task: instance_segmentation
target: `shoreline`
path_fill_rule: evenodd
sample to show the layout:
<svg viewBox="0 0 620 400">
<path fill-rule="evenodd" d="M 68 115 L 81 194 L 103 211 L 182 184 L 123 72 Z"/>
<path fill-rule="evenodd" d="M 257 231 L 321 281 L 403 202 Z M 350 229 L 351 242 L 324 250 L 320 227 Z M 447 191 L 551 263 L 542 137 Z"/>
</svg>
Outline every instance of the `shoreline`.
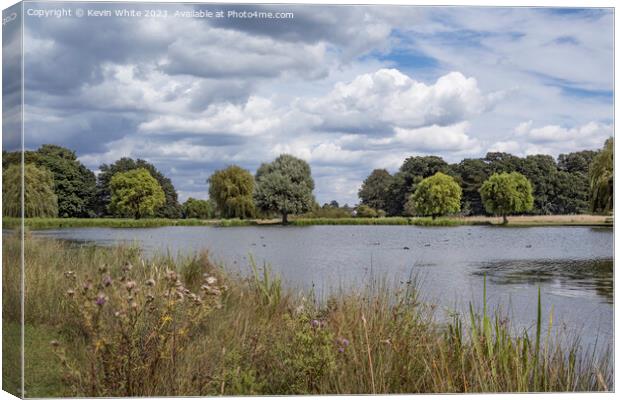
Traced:
<svg viewBox="0 0 620 400">
<path fill-rule="evenodd" d="M 510 216 L 508 224 L 503 225 L 501 217 L 473 216 L 467 217 L 442 217 L 434 220 L 427 217 L 394 217 L 372 218 L 311 218 L 297 217 L 291 220 L 288 226 L 349 225 L 401 225 L 439 227 L 477 225 L 505 227 L 586 226 L 597 227 L 613 227 L 613 216 L 584 214 L 580 215 Z M 25 227 L 35 230 L 70 228 L 150 228 L 172 226 L 203 226 L 226 227 L 253 226 L 281 226 L 280 219 L 253 219 L 249 220 L 229 219 L 213 219 L 209 220 L 189 219 L 174 219 L 152 218 L 139 220 L 119 218 L 26 218 Z M 20 223 L 20 218 L 4 217 L 2 221 L 2 229 L 10 229 L 18 227 Z"/>
</svg>

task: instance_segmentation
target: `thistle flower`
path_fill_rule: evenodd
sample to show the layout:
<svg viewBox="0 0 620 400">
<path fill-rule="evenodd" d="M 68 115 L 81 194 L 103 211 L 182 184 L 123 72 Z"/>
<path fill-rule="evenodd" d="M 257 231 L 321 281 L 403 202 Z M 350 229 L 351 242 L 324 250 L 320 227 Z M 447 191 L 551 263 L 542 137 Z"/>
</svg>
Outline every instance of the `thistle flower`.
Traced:
<svg viewBox="0 0 620 400">
<path fill-rule="evenodd" d="M 342 346 L 344 347 L 348 347 L 350 343 L 348 339 L 344 338 L 341 338 L 339 341 Z"/>
<path fill-rule="evenodd" d="M 54 347 L 57 347 L 61 344 L 56 340 L 52 340 L 50 343 L 50 345 Z"/>
<path fill-rule="evenodd" d="M 315 319 L 313 319 L 310 323 L 313 328 L 319 328 L 321 325 L 320 321 L 319 321 Z"/>
<path fill-rule="evenodd" d="M 130 305 L 131 308 L 134 309 L 134 310 L 138 308 L 138 306 L 137 302 L 133 301 Z"/>
<path fill-rule="evenodd" d="M 136 287 L 136 282 L 134 281 L 129 281 L 125 284 L 125 288 L 130 292 Z"/>
<path fill-rule="evenodd" d="M 92 289 L 92 282 L 89 280 L 83 283 L 83 287 L 84 291 L 89 291 L 87 290 Z"/>
<path fill-rule="evenodd" d="M 74 290 L 70 289 L 69 290 L 68 289 L 66 293 L 69 297 L 73 297 L 75 293 Z"/>
<path fill-rule="evenodd" d="M 345 349 L 343 347 L 339 347 L 338 350 L 339 353 L 344 353 Z"/>
<path fill-rule="evenodd" d="M 212 276 L 207 276 L 205 280 L 208 285 L 212 285 L 216 284 L 217 280 L 216 278 Z"/>
<path fill-rule="evenodd" d="M 101 307 L 106 303 L 107 299 L 105 295 L 101 294 L 99 294 L 96 299 L 95 303 L 99 306 Z"/>
<path fill-rule="evenodd" d="M 145 284 L 150 287 L 153 287 L 155 284 L 155 280 L 152 278 L 151 278 L 147 280 Z"/>
<path fill-rule="evenodd" d="M 109 276 L 104 277 L 103 281 L 103 285 L 106 287 L 110 286 L 112 282 L 112 278 L 108 275 Z"/>
<path fill-rule="evenodd" d="M 123 271 L 126 272 L 130 271 L 133 267 L 133 265 L 128 261 L 127 261 L 122 268 Z"/>
</svg>

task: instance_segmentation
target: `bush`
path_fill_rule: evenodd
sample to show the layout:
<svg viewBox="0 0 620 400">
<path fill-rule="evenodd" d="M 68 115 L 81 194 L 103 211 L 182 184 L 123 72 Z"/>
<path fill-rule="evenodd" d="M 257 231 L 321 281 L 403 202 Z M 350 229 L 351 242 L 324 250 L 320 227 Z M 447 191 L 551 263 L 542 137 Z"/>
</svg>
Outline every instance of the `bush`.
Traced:
<svg viewBox="0 0 620 400">
<path fill-rule="evenodd" d="M 362 218 L 374 218 L 378 217 L 378 212 L 374 209 L 366 205 L 363 204 L 358 206 L 356 210 L 357 212 L 356 216 Z"/>
</svg>

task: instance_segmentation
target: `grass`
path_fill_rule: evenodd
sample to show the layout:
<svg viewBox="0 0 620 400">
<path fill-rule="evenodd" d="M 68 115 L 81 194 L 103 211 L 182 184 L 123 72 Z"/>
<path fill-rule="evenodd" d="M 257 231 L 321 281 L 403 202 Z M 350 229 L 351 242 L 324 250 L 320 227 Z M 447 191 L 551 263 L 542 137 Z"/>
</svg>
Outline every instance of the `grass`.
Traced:
<svg viewBox="0 0 620 400">
<path fill-rule="evenodd" d="M 493 225 L 512 226 L 524 227 L 533 226 L 613 226 L 613 217 L 602 215 L 555 215 L 551 216 L 510 216 L 508 225 L 502 225 L 501 217 L 472 216 L 468 217 L 442 217 L 435 219 L 424 217 L 393 217 L 371 218 L 350 217 L 344 218 L 321 218 L 293 217 L 289 223 L 294 226 L 335 225 L 404 225 L 427 226 Z M 197 219 L 179 219 L 147 218 L 138 220 L 118 218 L 27 218 L 24 223 L 28 228 L 36 230 L 47 229 L 95 227 L 118 228 L 142 228 L 172 226 L 209 226 L 228 227 L 272 225 L 280 225 L 280 219 L 258 219 L 254 220 L 224 219 L 203 220 Z M 3 217 L 3 228 L 14 228 L 20 226 L 20 218 Z"/>
<path fill-rule="evenodd" d="M 380 280 L 373 280 L 358 292 L 339 292 L 323 302 L 314 302 L 312 294 L 288 292 L 267 268 L 250 263 L 251 273 L 247 278 L 227 275 L 220 267 L 211 263 L 206 253 L 189 258 L 156 257 L 146 261 L 135 247 L 112 247 L 79 246 L 49 239 L 28 237 L 26 244 L 26 390 L 28 395 L 47 396 L 163 396 L 401 393 L 596 391 L 613 390 L 611 362 L 579 353 L 577 346 L 560 347 L 559 340 L 542 331 L 543 319 L 540 306 L 532 319 L 537 328 L 533 334 L 513 331 L 507 322 L 485 305 L 480 314 L 471 306 L 469 316 L 454 315 L 450 322 L 438 322 L 434 306 L 419 301 L 416 284 L 406 284 L 393 291 Z M 10 333 L 17 329 L 18 317 L 11 299 L 19 298 L 18 276 L 9 270 L 3 274 L 3 314 Z M 19 251 L 19 239 L 5 236 L 3 245 L 6 266 Z M 101 283 L 109 274 L 113 283 L 108 287 Z M 9 350 L 6 362 L 14 362 Z"/>
</svg>

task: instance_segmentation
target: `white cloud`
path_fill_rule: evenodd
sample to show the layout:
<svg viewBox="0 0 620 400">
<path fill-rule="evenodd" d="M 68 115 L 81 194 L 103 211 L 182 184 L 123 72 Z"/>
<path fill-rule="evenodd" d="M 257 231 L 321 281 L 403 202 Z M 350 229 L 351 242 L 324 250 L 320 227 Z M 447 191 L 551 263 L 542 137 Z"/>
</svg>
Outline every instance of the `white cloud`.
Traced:
<svg viewBox="0 0 620 400">
<path fill-rule="evenodd" d="M 323 97 L 305 101 L 302 106 L 306 111 L 323 117 L 322 129 L 351 132 L 373 130 L 382 134 L 388 134 L 396 127 L 409 129 L 433 125 L 445 126 L 460 122 L 488 110 L 497 100 L 497 94 L 485 95 L 479 90 L 476 79 L 466 77 L 458 72 L 452 72 L 440 77 L 432 86 L 416 81 L 396 69 L 381 69 L 376 72 L 360 75 L 349 82 L 336 84 L 332 91 Z"/>
</svg>

